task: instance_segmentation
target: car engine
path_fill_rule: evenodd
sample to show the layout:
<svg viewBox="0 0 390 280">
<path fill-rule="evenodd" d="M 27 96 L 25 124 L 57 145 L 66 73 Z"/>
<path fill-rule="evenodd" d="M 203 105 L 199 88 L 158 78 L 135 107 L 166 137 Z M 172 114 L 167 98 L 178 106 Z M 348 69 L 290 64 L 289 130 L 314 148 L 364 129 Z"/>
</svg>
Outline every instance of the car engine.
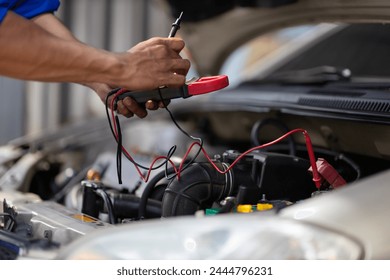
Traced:
<svg viewBox="0 0 390 280">
<path fill-rule="evenodd" d="M 282 121 L 274 118 L 265 118 L 253 123 L 248 141 L 237 141 L 222 145 L 218 135 L 204 137 L 205 141 L 191 157 L 188 149 L 194 142 L 175 127 L 170 120 L 160 120 L 155 122 L 128 120 L 123 122 L 123 144 L 131 148 L 133 159 L 139 166 L 148 165 L 160 154 L 172 154 L 168 143 L 180 143 L 182 155 L 187 149 L 187 155 L 180 157 L 170 157 L 171 165 L 162 164 L 141 173 L 148 181 L 141 180 L 134 167 L 134 163 L 122 155 L 121 166 L 123 184 L 118 184 L 118 148 L 108 132 L 105 120 L 98 120 L 93 126 L 86 124 L 68 128 L 60 133 L 49 133 L 43 136 L 17 139 L 1 149 L 1 176 L 0 180 L 2 207 L 0 211 L 0 259 L 51 259 L 56 257 L 60 249 L 89 233 L 130 223 L 141 223 L 146 220 L 171 218 L 179 216 L 207 217 L 213 215 L 260 212 L 266 215 L 275 215 L 282 209 L 319 195 L 325 194 L 370 174 L 387 168 L 387 161 L 337 152 L 313 145 L 318 175 L 316 184 L 307 145 L 296 140 L 291 134 L 261 150 L 260 136 L 264 126 L 268 127 L 267 131 L 278 130 L 284 132 L 290 131 Z M 187 122 L 184 116 L 181 120 L 186 128 L 203 136 L 211 129 L 203 122 Z M 208 158 L 201 148 L 208 150 L 214 157 Z M 159 135 L 158 139 L 150 139 L 150 134 Z M 371 163 L 374 159 L 376 163 L 373 171 Z"/>
</svg>

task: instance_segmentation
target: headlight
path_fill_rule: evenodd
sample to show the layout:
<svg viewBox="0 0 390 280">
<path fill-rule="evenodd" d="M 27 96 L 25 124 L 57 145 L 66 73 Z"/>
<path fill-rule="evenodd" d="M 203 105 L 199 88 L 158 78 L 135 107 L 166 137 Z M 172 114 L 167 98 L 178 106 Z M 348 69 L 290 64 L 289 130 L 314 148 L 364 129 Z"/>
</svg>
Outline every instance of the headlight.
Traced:
<svg viewBox="0 0 390 280">
<path fill-rule="evenodd" d="M 151 221 L 146 221 L 139 224 L 124 225 L 111 229 L 100 230 L 78 240 L 67 247 L 59 254 L 58 259 L 269 259 L 358 259 L 362 257 L 362 249 L 356 242 L 345 236 L 315 226 L 284 219 L 255 214 L 232 214 L 232 215 L 198 218 L 193 217 Z"/>
</svg>

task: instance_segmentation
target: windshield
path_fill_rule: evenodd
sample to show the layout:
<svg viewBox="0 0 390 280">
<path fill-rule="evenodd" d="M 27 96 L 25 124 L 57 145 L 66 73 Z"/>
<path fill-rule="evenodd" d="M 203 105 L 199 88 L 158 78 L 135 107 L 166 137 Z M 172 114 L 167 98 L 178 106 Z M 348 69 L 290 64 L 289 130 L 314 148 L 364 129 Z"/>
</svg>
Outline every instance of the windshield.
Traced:
<svg viewBox="0 0 390 280">
<path fill-rule="evenodd" d="M 339 70 L 348 69 L 351 77 L 380 78 L 390 78 L 390 25 L 380 24 L 356 24 L 350 25 L 321 24 L 319 25 L 300 26 L 287 28 L 260 36 L 244 45 L 232 55 L 221 71 L 233 71 L 233 82 L 237 82 L 268 79 L 275 76 L 279 77 L 283 74 L 310 69 L 320 69 L 329 66 Z M 291 80 L 291 75 L 286 76 Z"/>
<path fill-rule="evenodd" d="M 309 49 L 302 54 L 294 58 L 275 71 L 276 72 L 283 72 L 287 71 L 311 68 L 324 65 L 331 65 L 338 68 L 348 68 L 354 77 L 390 77 L 390 25 L 374 24 L 355 24 L 346 26 Z"/>
</svg>

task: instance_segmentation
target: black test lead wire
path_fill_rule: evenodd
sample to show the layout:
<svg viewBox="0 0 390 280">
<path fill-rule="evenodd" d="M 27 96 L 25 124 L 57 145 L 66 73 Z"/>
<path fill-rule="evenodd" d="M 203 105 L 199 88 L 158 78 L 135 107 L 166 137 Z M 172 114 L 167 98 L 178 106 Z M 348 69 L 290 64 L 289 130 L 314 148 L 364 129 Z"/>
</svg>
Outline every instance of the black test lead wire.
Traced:
<svg viewBox="0 0 390 280">
<path fill-rule="evenodd" d="M 121 89 L 119 88 L 111 91 L 107 96 L 105 102 L 106 100 L 106 111 L 109 122 L 110 128 L 118 145 L 117 150 L 117 169 L 118 181 L 120 185 L 122 182 L 122 166 L 121 162 L 122 146 L 122 135 L 118 116 L 115 116 L 115 122 L 118 132 L 116 136 L 110 120 L 108 109 L 108 98 L 112 95 L 117 93 Z M 203 139 L 195 137 L 191 135 L 182 129 L 178 124 L 174 118 L 173 115 L 167 107 L 167 104 L 164 104 L 165 109 L 166 109 L 177 128 L 184 134 L 191 139 L 199 142 L 199 149 L 195 155 L 182 169 L 183 170 L 193 163 L 201 152 L 203 145 Z M 167 179 L 172 179 L 177 175 L 173 173 L 173 176 L 168 177 L 168 164 L 169 160 L 173 155 L 176 149 L 176 144 L 168 151 L 165 161 L 159 165 L 150 170 L 154 170 L 159 168 L 165 164 L 165 173 Z M 169 39 L 175 36 L 177 31 L 180 29 L 180 25 L 182 20 L 183 12 L 181 12 L 179 16 L 173 24 L 172 22 L 172 27 L 168 36 Z M 124 153 L 127 159 L 140 168 L 145 169 L 151 169 L 137 163 L 132 158 L 128 156 Z M 159 88 L 158 90 L 159 94 L 162 101 L 162 96 Z M 115 99 L 115 108 L 117 103 Z"/>
<path fill-rule="evenodd" d="M 154 167 L 147 167 L 142 165 L 137 162 L 121 149 L 124 149 L 122 145 L 122 136 L 121 129 L 117 115 L 115 118 L 115 124 L 118 131 L 118 136 L 115 132 L 109 113 L 109 108 L 108 101 L 111 96 L 119 92 L 120 88 L 116 88 L 108 93 L 106 97 L 105 104 L 107 117 L 110 129 L 113 136 L 118 145 L 117 150 L 117 169 L 121 169 L 117 171 L 118 181 L 121 185 L 122 180 L 121 163 L 121 159 L 119 158 L 121 155 L 123 153 L 127 159 L 137 167 L 146 170 L 156 170 L 163 166 L 168 164 L 169 160 L 176 151 L 176 145 L 171 147 L 167 154 L 166 158 L 163 162 L 158 165 Z M 116 101 L 113 107 L 116 107 Z M 114 111 L 117 108 L 113 108 Z"/>
<path fill-rule="evenodd" d="M 193 140 L 198 142 L 199 144 L 199 148 L 194 157 L 191 159 L 189 161 L 181 170 L 182 171 L 189 167 L 196 159 L 199 155 L 203 147 L 203 139 L 198 137 L 195 137 L 191 135 L 180 126 L 174 117 L 173 114 L 168 107 L 168 104 L 165 103 L 162 97 L 162 95 L 160 89 L 158 89 L 159 94 L 161 101 L 163 104 L 165 109 L 168 113 L 172 121 L 175 125 L 184 135 Z M 177 174 L 174 174 L 170 176 L 168 176 L 168 164 L 166 164 L 165 167 L 166 172 L 165 173 L 166 179 L 170 180 L 177 176 Z"/>
</svg>

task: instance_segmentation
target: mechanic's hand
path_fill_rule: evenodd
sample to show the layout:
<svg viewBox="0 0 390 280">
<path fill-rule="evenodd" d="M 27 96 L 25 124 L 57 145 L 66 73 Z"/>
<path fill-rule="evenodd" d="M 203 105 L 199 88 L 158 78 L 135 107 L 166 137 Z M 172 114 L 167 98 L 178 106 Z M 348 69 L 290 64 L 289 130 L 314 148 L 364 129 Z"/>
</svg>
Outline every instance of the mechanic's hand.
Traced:
<svg viewBox="0 0 390 280">
<path fill-rule="evenodd" d="M 147 110 L 145 109 L 152 110 L 156 110 L 159 108 L 164 108 L 164 103 L 160 101 L 161 102 L 157 102 L 150 100 L 145 103 L 145 108 L 141 106 L 133 99 L 127 96 L 124 100 L 120 100 L 117 104 L 118 105 L 117 112 L 126 117 L 129 118 L 135 115 L 139 117 L 139 118 L 143 118 L 147 116 Z M 106 84 L 100 83 L 90 83 L 88 84 L 84 84 L 94 90 L 98 95 L 104 104 L 109 92 L 114 89 L 114 88 Z M 112 96 L 109 100 L 109 104 L 110 106 Z M 165 102 L 166 106 L 170 102 Z"/>
<path fill-rule="evenodd" d="M 186 79 L 186 75 L 190 67 L 190 62 L 186 59 L 182 59 L 179 53 L 184 47 L 184 40 L 177 38 L 158 38 L 156 37 L 140 43 L 135 46 L 126 52 L 122 53 L 116 54 L 122 64 L 122 70 L 116 78 L 115 87 L 121 87 L 132 91 L 156 89 L 161 86 L 174 87 L 179 87 L 185 84 Z M 141 118 L 147 117 L 147 110 L 156 110 L 164 107 L 164 102 L 149 101 L 145 103 L 145 108 L 137 103 L 134 99 L 128 97 L 118 102 L 117 112 L 128 118 L 135 115 Z M 114 87 L 101 83 L 91 83 L 86 85 L 95 91 L 104 103 L 107 95 Z"/>
<path fill-rule="evenodd" d="M 138 44 L 126 52 L 117 54 L 122 64 L 122 71 L 118 75 L 115 85 L 131 90 L 146 90 L 155 89 L 162 86 L 173 87 L 181 87 L 185 82 L 187 73 L 190 67 L 190 61 L 182 58 L 179 54 L 184 47 L 184 40 L 177 38 L 153 38 Z M 127 105 L 125 101 L 126 106 L 131 106 L 129 101 Z"/>
</svg>

